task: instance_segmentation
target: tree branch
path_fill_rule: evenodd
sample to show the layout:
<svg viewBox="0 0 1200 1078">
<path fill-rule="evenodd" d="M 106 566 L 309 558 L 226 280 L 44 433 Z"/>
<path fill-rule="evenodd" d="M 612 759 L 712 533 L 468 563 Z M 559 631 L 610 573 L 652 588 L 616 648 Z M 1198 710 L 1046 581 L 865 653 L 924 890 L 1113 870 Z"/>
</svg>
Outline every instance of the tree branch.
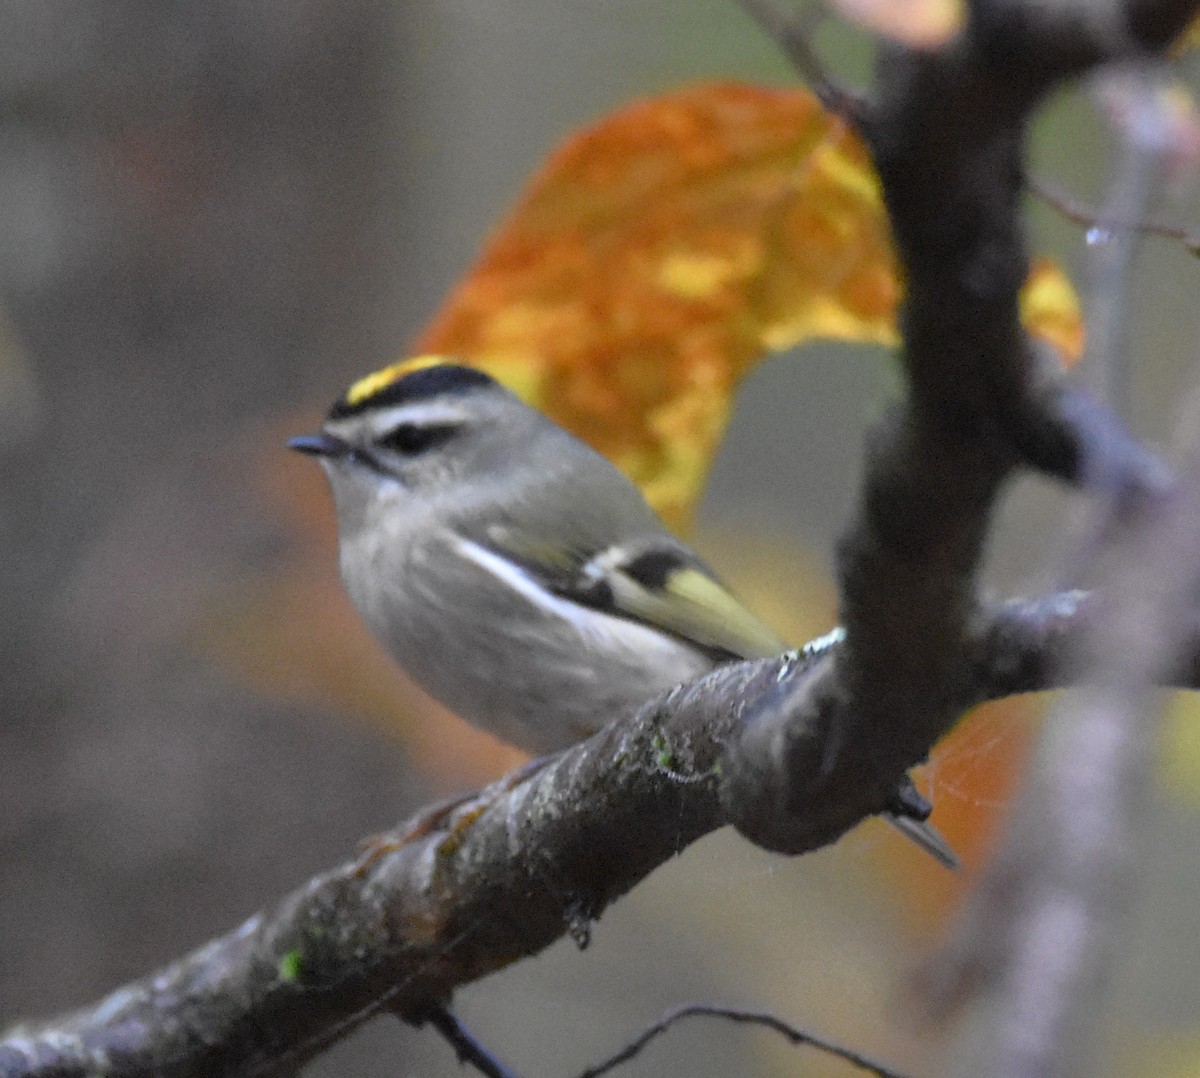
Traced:
<svg viewBox="0 0 1200 1078">
<path fill-rule="evenodd" d="M 1017 0 L 978 0 L 959 36 L 935 53 L 882 45 L 875 96 L 860 117 L 882 184 L 909 290 L 902 310 L 903 360 L 909 394 L 872 436 L 858 505 L 839 547 L 839 578 L 845 646 L 786 698 L 779 696 L 752 714 L 723 771 L 723 800 L 730 820 L 754 842 L 793 854 L 826 843 L 854 822 L 831 791 L 842 784 L 871 788 L 881 803 L 954 716 L 976 599 L 977 572 L 993 509 L 1006 481 L 1020 465 L 1100 491 L 1127 510 L 1159 499 L 1172 483 L 1170 473 L 1102 404 L 1064 381 L 1061 370 L 1020 328 L 1018 294 L 1029 268 L 1018 212 L 1026 128 L 1031 112 L 1052 86 L 1100 62 L 1149 45 L 1128 39 L 1120 5 L 1025 4 Z M 1180 5 L 1163 0 L 1162 22 L 1183 27 Z M 1152 21 L 1143 6 L 1146 37 L 1174 36 Z"/>
<path fill-rule="evenodd" d="M 723 824 L 716 764 L 738 728 L 741 706 L 792 690 L 817 665 L 834 659 L 843 645 L 825 642 L 810 658 L 794 652 L 773 660 L 728 666 L 649 705 L 633 720 L 603 730 L 514 785 L 500 781 L 454 809 L 443 825 L 368 860 L 356 859 L 315 879 L 229 934 L 81 1011 L 10 1030 L 0 1042 L 0 1077 L 65 1078 L 90 1074 L 183 1076 L 284 1074 L 374 1015 L 389 1009 L 418 1020 L 457 987 L 535 953 L 605 907 L 689 843 Z M 1021 692 L 1064 686 L 1061 664 L 1098 617 L 1094 600 L 1078 592 L 1015 602 L 978 614 L 969 637 L 970 658 L 955 709 Z M 1200 622 L 1197 615 L 1173 684 L 1200 689 Z M 871 789 L 839 788 L 838 815 L 865 818 L 877 809 Z M 413 829 L 401 827 L 396 843 Z"/>
<path fill-rule="evenodd" d="M 1107 543 L 1091 551 L 1101 613 L 1081 638 L 1072 665 L 1084 672 L 1082 689 L 1055 707 L 1006 839 L 969 904 L 956 945 L 928 978 L 929 1001 L 942 1012 L 974 997 L 984 986 L 994 990 L 987 1041 L 981 1052 L 996 1075 L 1064 1074 L 1091 1070 L 1098 1054 L 1095 1030 L 1124 916 L 1138 877 L 1155 736 L 1153 690 L 1178 663 L 1192 630 L 1191 608 L 1200 574 L 1195 548 L 1200 528 L 1200 442 L 1194 430 L 1197 390 L 1181 437 L 1183 481 L 1152 509 L 1120 520 L 1103 503 L 1092 512 Z M 1114 245 L 1096 255 L 1098 271 L 1092 304 L 1102 313 L 1089 355 L 1113 396 L 1121 397 L 1129 360 L 1123 328 L 1126 321 L 1134 236 L 1124 231 Z M 1164 155 L 1173 148 L 1158 97 L 1146 84 L 1131 99 L 1136 120 L 1127 126 L 1126 158 L 1111 196 L 1113 218 L 1137 219 L 1142 216 Z"/>
</svg>

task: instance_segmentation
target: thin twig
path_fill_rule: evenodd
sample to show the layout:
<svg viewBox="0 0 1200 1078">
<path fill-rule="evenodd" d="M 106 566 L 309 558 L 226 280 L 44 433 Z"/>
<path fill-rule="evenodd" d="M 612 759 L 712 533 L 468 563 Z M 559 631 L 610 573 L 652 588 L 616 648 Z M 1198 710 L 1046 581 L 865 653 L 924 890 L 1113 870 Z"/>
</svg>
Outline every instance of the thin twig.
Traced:
<svg viewBox="0 0 1200 1078">
<path fill-rule="evenodd" d="M 420 1015 L 420 1021 L 434 1027 L 453 1048 L 460 1063 L 471 1065 L 488 1078 L 519 1078 L 516 1074 L 496 1058 L 478 1039 L 474 1037 L 453 1012 L 443 1005 L 432 1005 Z"/>
<path fill-rule="evenodd" d="M 808 1045 L 835 1056 L 860 1069 L 883 1078 L 904 1078 L 903 1074 L 880 1062 L 858 1052 L 790 1025 L 771 1014 L 709 1004 L 684 1004 L 668 1012 L 623 1048 L 602 1062 L 582 1072 L 579 1078 L 597 1078 L 639 1054 L 647 1045 L 680 1019 L 697 1016 L 722 1018 L 738 1023 L 764 1026 L 782 1035 L 792 1043 Z"/>
<path fill-rule="evenodd" d="M 1089 229 L 1102 226 L 1127 228 L 1141 233 L 1179 242 L 1192 255 L 1200 258 L 1200 237 L 1183 227 L 1152 220 L 1102 220 L 1098 210 L 1077 198 L 1062 187 L 1043 178 L 1027 176 L 1024 184 L 1030 191 L 1066 219 Z"/>
<path fill-rule="evenodd" d="M 786 57 L 828 110 L 856 124 L 862 112 L 863 98 L 847 88 L 830 75 L 811 47 L 812 18 L 806 18 L 773 0 L 737 0 L 741 7 L 780 48 Z"/>
</svg>

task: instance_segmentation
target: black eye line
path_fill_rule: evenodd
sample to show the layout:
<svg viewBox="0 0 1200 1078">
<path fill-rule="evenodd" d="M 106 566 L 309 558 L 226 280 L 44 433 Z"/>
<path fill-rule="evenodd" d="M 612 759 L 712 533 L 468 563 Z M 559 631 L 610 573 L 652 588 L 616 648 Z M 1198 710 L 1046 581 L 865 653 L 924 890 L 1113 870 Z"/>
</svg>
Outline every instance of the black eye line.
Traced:
<svg viewBox="0 0 1200 1078">
<path fill-rule="evenodd" d="M 401 422 L 379 438 L 377 443 L 384 448 L 404 456 L 417 456 L 448 441 L 459 429 L 459 425 L 448 423 L 423 425 Z"/>
</svg>

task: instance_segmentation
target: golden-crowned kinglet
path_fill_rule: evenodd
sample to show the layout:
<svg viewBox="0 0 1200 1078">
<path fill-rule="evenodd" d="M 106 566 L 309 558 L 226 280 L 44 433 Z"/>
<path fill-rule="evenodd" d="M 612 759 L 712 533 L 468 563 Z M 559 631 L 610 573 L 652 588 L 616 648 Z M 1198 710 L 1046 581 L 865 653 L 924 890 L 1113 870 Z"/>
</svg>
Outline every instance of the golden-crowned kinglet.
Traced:
<svg viewBox="0 0 1200 1078">
<path fill-rule="evenodd" d="M 629 716 L 659 692 L 705 673 L 721 662 L 779 654 L 785 645 L 721 585 L 688 546 L 670 534 L 636 489 L 607 460 L 478 370 L 437 357 L 422 357 L 386 368 L 355 383 L 333 407 L 319 434 L 291 439 L 290 447 L 318 458 L 330 480 L 339 527 L 341 575 L 352 601 L 375 634 L 419 685 L 467 721 L 534 754 L 563 749 L 615 719 Z M 956 861 L 944 841 L 900 795 L 892 821 L 946 865 Z"/>
</svg>

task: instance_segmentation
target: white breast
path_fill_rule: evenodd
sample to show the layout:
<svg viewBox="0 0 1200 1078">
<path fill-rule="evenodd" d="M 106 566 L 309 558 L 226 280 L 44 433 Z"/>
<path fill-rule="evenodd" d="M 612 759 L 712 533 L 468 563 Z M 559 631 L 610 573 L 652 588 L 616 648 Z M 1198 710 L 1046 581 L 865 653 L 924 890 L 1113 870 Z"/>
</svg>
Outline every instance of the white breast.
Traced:
<svg viewBox="0 0 1200 1078">
<path fill-rule="evenodd" d="M 682 642 L 640 624 L 587 607 L 547 591 L 523 569 L 492 550 L 440 528 L 418 547 L 401 551 L 392 543 L 341 560 L 348 590 L 365 619 L 403 667 L 429 693 L 468 721 L 535 754 L 563 748 L 616 718 L 628 715 L 658 693 L 711 669 L 711 659 Z M 349 563 L 354 562 L 359 580 L 350 580 Z"/>
</svg>

